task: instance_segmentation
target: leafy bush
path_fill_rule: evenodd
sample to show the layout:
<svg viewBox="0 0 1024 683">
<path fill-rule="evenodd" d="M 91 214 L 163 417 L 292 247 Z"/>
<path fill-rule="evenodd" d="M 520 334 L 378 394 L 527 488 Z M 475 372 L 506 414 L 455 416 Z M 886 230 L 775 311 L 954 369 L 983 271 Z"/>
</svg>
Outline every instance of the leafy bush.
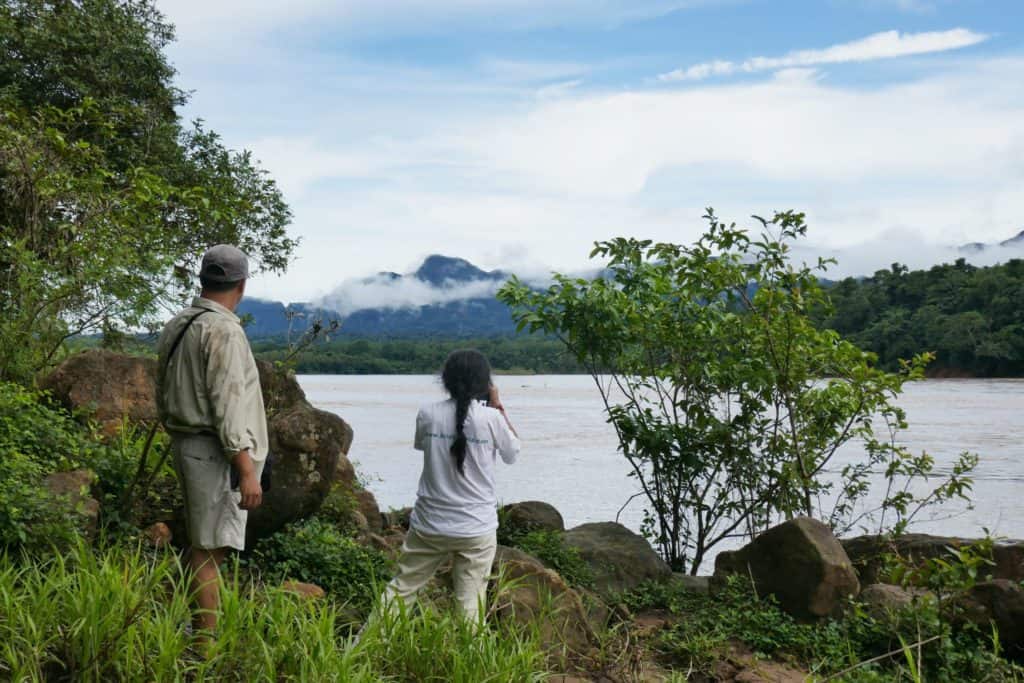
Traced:
<svg viewBox="0 0 1024 683">
<path fill-rule="evenodd" d="M 175 509 L 182 505 L 181 492 L 170 456 L 170 437 L 160 429 L 148 430 L 125 423 L 116 436 L 97 452 L 89 464 L 98 477 L 94 495 L 101 500 L 101 522 L 109 537 L 137 534 L 138 530 L 154 522 L 173 518 Z"/>
<path fill-rule="evenodd" d="M 835 621 L 822 624 L 802 624 L 784 612 L 771 599 L 759 600 L 744 577 L 733 576 L 728 579 L 723 589 L 712 595 L 688 590 L 677 584 L 649 583 L 626 595 L 626 603 L 632 610 L 655 607 L 665 609 L 681 617 L 680 623 L 664 633 L 657 644 L 660 651 L 673 659 L 711 674 L 710 666 L 721 658 L 730 639 L 742 641 L 759 655 L 787 660 L 816 669 L 826 667 L 833 672 L 858 662 L 858 653 L 885 634 L 887 627 L 860 613 L 840 622 Z"/>
<path fill-rule="evenodd" d="M 341 482 L 334 484 L 315 515 L 317 519 L 323 520 L 331 523 L 342 533 L 349 536 L 355 535 L 358 530 L 353 514 L 359 509 L 358 502 L 351 487 Z"/>
<path fill-rule="evenodd" d="M 851 604 L 842 618 L 812 624 L 800 623 L 780 609 L 772 598 L 762 599 L 755 595 L 747 579 L 734 575 L 714 595 L 690 591 L 678 584 L 647 583 L 624 596 L 625 603 L 633 610 L 655 608 L 669 610 L 679 621 L 659 636 L 655 647 L 671 661 L 710 674 L 713 664 L 721 660 L 731 640 L 742 641 L 758 655 L 791 662 L 817 675 L 842 675 L 840 680 L 863 682 L 911 679 L 903 650 L 911 650 L 926 680 L 959 681 L 988 680 L 992 681 L 1019 680 L 1024 671 L 1002 657 L 992 635 L 972 628 L 954 629 L 936 600 L 923 599 L 884 618 L 873 618 L 859 604 Z M 921 642 L 919 661 L 915 645 Z"/>
<path fill-rule="evenodd" d="M 590 588 L 594 583 L 594 577 L 589 565 L 581 558 L 577 549 L 566 544 L 561 533 L 549 530 L 534 530 L 515 538 L 514 546 L 538 559 L 548 567 L 558 572 L 564 580 L 572 586 Z"/>
<path fill-rule="evenodd" d="M 60 506 L 54 506 L 52 496 L 43 488 L 43 480 L 48 474 L 81 466 L 95 458 L 101 447 L 89 438 L 88 433 L 64 413 L 45 404 L 43 395 L 10 383 L 0 383 L 0 546 L 32 549 L 66 541 L 74 534 L 76 521 Z"/>
<path fill-rule="evenodd" d="M 605 276 L 590 280 L 556 274 L 553 285 L 542 291 L 513 277 L 497 294 L 510 307 L 518 328 L 556 336 L 595 380 L 606 414 L 646 502 L 644 530 L 674 570 L 696 572 L 716 545 L 741 534 L 752 537 L 781 519 L 802 515 L 823 519 L 839 532 L 866 521 L 903 529 L 922 509 L 969 493 L 975 457 L 965 454 L 932 492 L 917 497 L 911 484 L 937 476 L 932 458 L 914 456 L 895 439 L 878 440 L 875 432 L 893 435 L 907 425 L 895 399 L 906 381 L 920 378 L 930 357 L 922 352 L 892 374 L 877 369 L 874 357 L 833 332 L 815 327 L 812 315 L 830 305 L 817 275 L 830 263 L 822 259 L 812 266 L 792 262 L 792 246 L 808 230 L 801 212 L 777 212 L 771 220 L 759 219 L 760 235 L 720 222 L 709 208 L 707 230 L 692 246 L 621 237 L 596 243 L 590 255 L 605 260 Z M 843 445 L 863 441 L 867 457 L 842 468 L 837 478 L 829 474 Z M 878 509 L 861 512 L 877 471 L 885 472 L 887 492 Z"/>
<path fill-rule="evenodd" d="M 575 587 L 592 588 L 594 581 L 594 576 L 588 564 L 581 558 L 577 549 L 565 543 L 561 532 L 537 528 L 528 524 L 514 523 L 507 513 L 506 508 L 499 508 L 498 514 L 499 522 L 497 533 L 497 540 L 499 544 L 517 548 L 541 561 L 544 565 L 557 571 L 566 582 Z"/>
<path fill-rule="evenodd" d="M 250 561 L 268 581 L 275 582 L 290 579 L 317 584 L 339 601 L 348 603 L 362 613 L 366 613 L 376 596 L 376 586 L 381 586 L 390 576 L 389 563 L 382 553 L 358 544 L 329 521 L 313 518 L 302 523 L 290 526 L 257 544 Z"/>
</svg>

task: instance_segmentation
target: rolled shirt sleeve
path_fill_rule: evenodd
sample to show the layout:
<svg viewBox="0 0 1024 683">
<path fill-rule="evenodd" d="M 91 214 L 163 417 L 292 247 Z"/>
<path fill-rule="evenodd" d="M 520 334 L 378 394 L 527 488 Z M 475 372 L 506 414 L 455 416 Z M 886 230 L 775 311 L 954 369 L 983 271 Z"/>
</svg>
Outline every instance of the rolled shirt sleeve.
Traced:
<svg viewBox="0 0 1024 683">
<path fill-rule="evenodd" d="M 414 440 L 413 445 L 413 449 L 425 452 L 427 448 L 429 425 L 429 419 L 422 409 L 417 414 Z"/>
<path fill-rule="evenodd" d="M 213 414 L 216 429 L 226 457 L 231 460 L 239 451 L 247 449 L 256 450 L 258 445 L 249 424 L 250 418 L 247 397 L 250 367 L 253 361 L 244 332 L 240 326 L 217 325 L 209 327 L 209 335 L 205 345 L 207 357 L 206 372 L 206 388 Z"/>
<path fill-rule="evenodd" d="M 505 463 L 511 465 L 515 462 L 520 451 L 521 444 L 519 439 L 512 431 L 504 415 L 495 409 L 495 415 L 492 419 L 491 423 L 491 427 L 495 448 L 502 459 Z"/>
</svg>

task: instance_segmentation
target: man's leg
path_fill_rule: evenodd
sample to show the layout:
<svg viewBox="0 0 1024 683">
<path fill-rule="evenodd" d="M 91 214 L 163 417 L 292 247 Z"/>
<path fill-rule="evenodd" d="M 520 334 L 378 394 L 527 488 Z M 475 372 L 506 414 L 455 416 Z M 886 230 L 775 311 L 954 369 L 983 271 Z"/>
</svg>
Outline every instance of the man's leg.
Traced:
<svg viewBox="0 0 1024 683">
<path fill-rule="evenodd" d="M 220 603 L 220 580 L 219 567 L 226 555 L 227 549 L 223 548 L 211 550 L 192 548 L 190 552 L 189 563 L 191 571 L 191 586 L 197 609 L 193 621 L 198 639 L 206 640 L 214 633 L 217 625 Z"/>
</svg>

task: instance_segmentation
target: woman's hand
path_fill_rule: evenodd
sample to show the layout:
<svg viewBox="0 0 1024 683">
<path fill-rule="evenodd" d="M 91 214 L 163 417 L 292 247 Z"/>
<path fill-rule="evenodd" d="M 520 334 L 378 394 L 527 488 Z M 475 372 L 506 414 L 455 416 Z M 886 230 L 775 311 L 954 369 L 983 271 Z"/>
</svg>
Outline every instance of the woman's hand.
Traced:
<svg viewBox="0 0 1024 683">
<path fill-rule="evenodd" d="M 493 384 L 491 384 L 488 393 L 488 406 L 503 412 L 504 411 L 504 407 L 501 401 L 497 387 Z"/>
</svg>

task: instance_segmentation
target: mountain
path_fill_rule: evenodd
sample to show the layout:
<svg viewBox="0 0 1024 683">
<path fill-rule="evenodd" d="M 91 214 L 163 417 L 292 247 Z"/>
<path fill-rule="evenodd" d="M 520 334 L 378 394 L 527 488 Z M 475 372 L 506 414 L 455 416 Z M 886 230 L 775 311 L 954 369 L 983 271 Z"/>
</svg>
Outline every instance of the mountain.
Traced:
<svg viewBox="0 0 1024 683">
<path fill-rule="evenodd" d="M 480 281 L 504 282 L 511 276 L 499 270 L 491 271 L 485 271 L 463 259 L 431 254 L 412 275 L 417 279 L 437 287 L 451 286 L 451 284 L 462 284 Z"/>
<path fill-rule="evenodd" d="M 990 244 L 978 242 L 967 243 L 957 248 L 959 252 L 969 254 L 978 254 L 994 248 L 1016 248 L 1024 249 L 1024 230 L 1021 230 L 1017 235 L 996 244 Z"/>
<path fill-rule="evenodd" d="M 1009 239 L 1003 241 L 999 243 L 1000 246 L 1005 247 L 1024 247 L 1024 230 L 1021 230 L 1017 235 Z"/>
<path fill-rule="evenodd" d="M 298 338 L 316 320 L 341 322 L 340 334 L 345 336 L 402 337 L 438 336 L 449 337 L 492 336 L 514 333 L 514 325 L 506 306 L 495 299 L 494 292 L 510 276 L 501 270 L 485 271 L 464 259 L 432 254 L 414 272 L 404 275 L 388 272 L 342 284 L 321 302 L 292 304 L 256 299 L 244 299 L 237 312 L 251 319 L 246 328 L 249 338 Z"/>
</svg>

